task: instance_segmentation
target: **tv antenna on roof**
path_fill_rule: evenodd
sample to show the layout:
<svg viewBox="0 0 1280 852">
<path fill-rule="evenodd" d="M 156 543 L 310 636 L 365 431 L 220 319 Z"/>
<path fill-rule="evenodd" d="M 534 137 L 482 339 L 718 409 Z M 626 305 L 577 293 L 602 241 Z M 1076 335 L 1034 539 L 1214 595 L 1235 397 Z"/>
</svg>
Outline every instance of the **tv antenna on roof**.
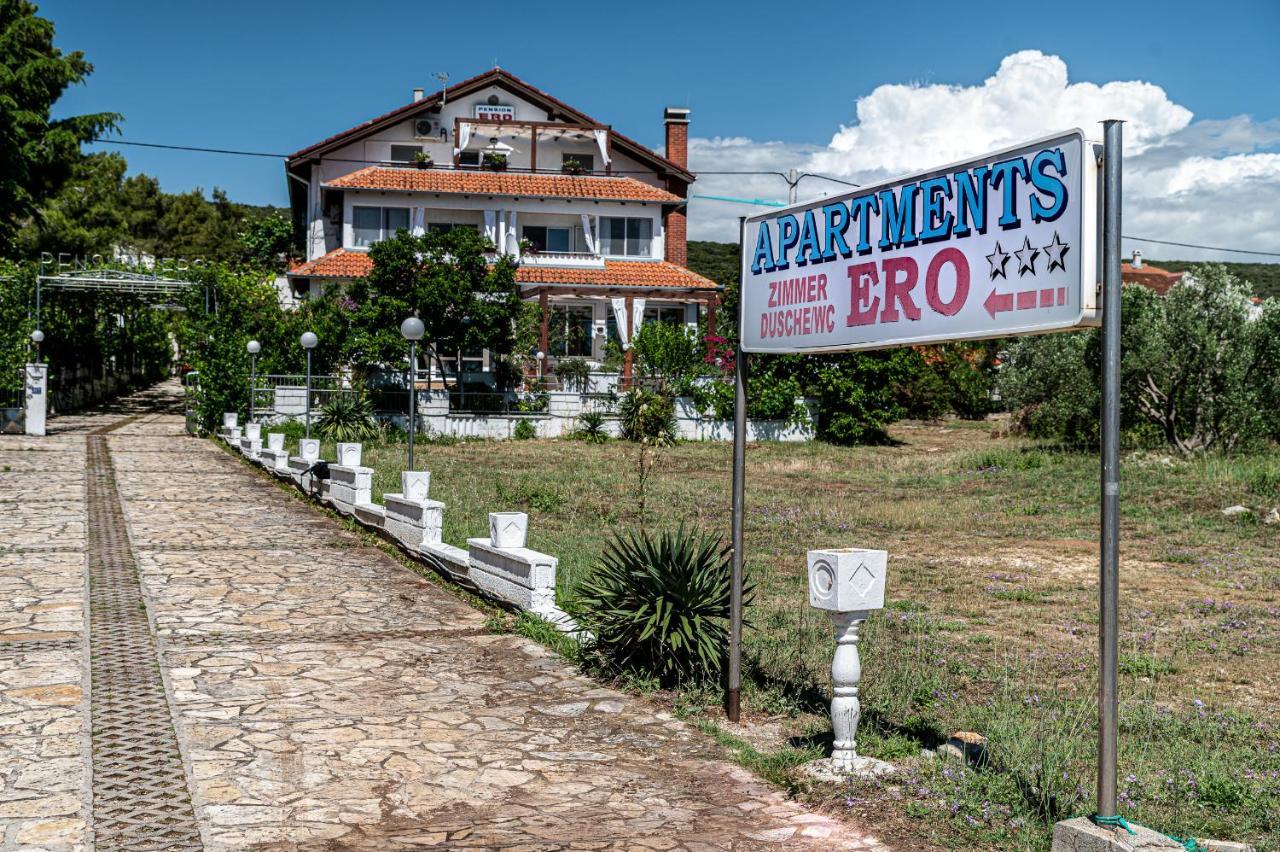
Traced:
<svg viewBox="0 0 1280 852">
<path fill-rule="evenodd" d="M 436 79 L 440 81 L 442 85 L 441 100 L 441 107 L 445 104 L 447 96 L 447 86 L 449 78 L 449 74 L 446 72 L 435 72 L 433 75 Z"/>
</svg>

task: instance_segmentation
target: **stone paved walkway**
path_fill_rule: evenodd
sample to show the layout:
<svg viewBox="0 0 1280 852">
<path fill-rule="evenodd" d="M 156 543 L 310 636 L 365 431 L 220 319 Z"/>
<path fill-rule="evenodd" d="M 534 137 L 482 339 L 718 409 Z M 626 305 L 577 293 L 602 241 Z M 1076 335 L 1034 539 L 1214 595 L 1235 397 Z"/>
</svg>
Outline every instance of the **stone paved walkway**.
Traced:
<svg viewBox="0 0 1280 852">
<path fill-rule="evenodd" d="M 87 482 L 96 440 L 105 446 L 128 539 L 123 547 L 134 567 L 167 706 L 152 714 L 174 732 L 185 782 L 162 781 L 174 814 L 194 814 L 200 845 L 209 850 L 272 849 L 885 849 L 877 840 L 798 806 L 748 773 L 721 761 L 707 738 L 645 703 L 596 684 L 529 640 L 485 632 L 483 615 L 407 570 L 209 443 L 184 436 L 174 385 L 132 398 L 117 411 L 57 420 L 48 438 L 0 437 L 0 849 L 174 849 L 181 841 L 141 811 L 139 822 L 156 830 L 148 841 L 95 818 L 112 788 L 103 772 L 147 770 L 104 755 L 103 693 L 111 684 L 92 682 L 111 634 L 128 626 L 89 614 L 89 574 L 106 532 L 90 534 Z M 166 748 L 151 747 L 151 760 L 165 759 Z M 137 673 L 140 694 L 150 674 Z"/>
</svg>

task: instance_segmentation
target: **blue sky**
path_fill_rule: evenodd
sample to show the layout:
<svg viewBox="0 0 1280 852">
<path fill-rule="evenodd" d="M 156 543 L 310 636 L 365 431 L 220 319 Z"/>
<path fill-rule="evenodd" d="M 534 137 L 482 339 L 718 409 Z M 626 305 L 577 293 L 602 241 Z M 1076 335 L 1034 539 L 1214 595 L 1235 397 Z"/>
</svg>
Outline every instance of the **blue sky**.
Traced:
<svg viewBox="0 0 1280 852">
<path fill-rule="evenodd" d="M 453 4 L 222 1 L 218 3 L 51 0 L 40 7 L 56 24 L 60 47 L 83 50 L 97 69 L 87 84 L 70 91 L 58 108 L 65 113 L 110 109 L 125 114 L 121 139 L 287 153 L 407 101 L 414 86 L 436 89 L 433 72 L 446 71 L 455 82 L 497 63 L 648 145 L 661 144 L 661 107 L 678 103 L 693 108 L 692 136 L 775 142 L 780 164 L 828 145 L 843 126 L 856 123 L 856 102 L 886 83 L 977 87 L 994 74 L 1005 57 L 1029 49 L 1062 59 L 1073 82 L 1145 81 L 1195 116 L 1191 127 L 1247 115 L 1254 129 L 1280 122 L 1279 4 L 1275 1 L 1198 3 L 914 3 L 905 17 L 900 4 L 835 2 L 761 3 L 529 4 L 525 3 Z M 133 170 L 156 174 L 167 191 L 223 186 L 237 201 L 284 203 L 284 173 L 279 161 L 122 148 Z M 1269 132 L 1252 135 L 1247 149 L 1226 151 L 1220 138 L 1206 154 L 1252 154 L 1278 150 Z M 714 147 L 702 149 L 704 170 L 723 163 Z M 762 189 L 774 198 L 786 190 Z"/>
</svg>

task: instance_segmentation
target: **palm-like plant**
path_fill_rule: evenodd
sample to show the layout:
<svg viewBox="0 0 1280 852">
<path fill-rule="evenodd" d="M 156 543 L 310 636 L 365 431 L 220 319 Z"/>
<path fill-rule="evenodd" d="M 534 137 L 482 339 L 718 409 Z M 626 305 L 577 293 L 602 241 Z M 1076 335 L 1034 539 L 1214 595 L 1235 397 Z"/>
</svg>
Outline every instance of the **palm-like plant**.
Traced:
<svg viewBox="0 0 1280 852">
<path fill-rule="evenodd" d="M 598 411 L 585 411 L 578 417 L 576 437 L 589 443 L 604 443 L 608 441 L 609 435 L 606 426 L 606 420 L 604 414 Z"/>
<path fill-rule="evenodd" d="M 595 649 L 617 665 L 655 676 L 665 684 L 712 679 L 719 671 L 726 653 L 731 581 L 730 552 L 718 538 L 687 530 L 682 526 L 673 532 L 665 531 L 655 538 L 646 533 L 621 533 L 609 544 L 598 567 L 580 588 L 577 599 L 583 625 L 594 636 Z M 744 604 L 751 596 L 751 588 L 744 589 Z"/>
<path fill-rule="evenodd" d="M 633 388 L 621 397 L 618 406 L 621 434 L 624 439 L 660 446 L 670 446 L 678 441 L 678 425 L 673 398 L 639 388 Z"/>
<path fill-rule="evenodd" d="M 372 402 L 363 393 L 338 393 L 321 410 L 316 424 L 317 430 L 322 437 L 337 442 L 356 442 L 371 439 L 378 434 L 378 426 L 374 413 Z"/>
</svg>

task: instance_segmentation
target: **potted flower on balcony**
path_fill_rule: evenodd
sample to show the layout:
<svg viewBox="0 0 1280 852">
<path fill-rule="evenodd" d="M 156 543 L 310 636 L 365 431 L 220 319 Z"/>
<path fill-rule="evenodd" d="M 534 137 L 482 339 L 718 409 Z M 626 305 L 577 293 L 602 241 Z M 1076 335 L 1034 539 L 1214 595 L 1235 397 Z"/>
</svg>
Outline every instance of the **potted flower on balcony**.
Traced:
<svg viewBox="0 0 1280 852">
<path fill-rule="evenodd" d="M 483 164 L 485 168 L 496 171 L 506 171 L 508 164 L 508 156 L 504 153 L 486 152 L 483 158 Z"/>
<path fill-rule="evenodd" d="M 534 255 L 538 254 L 538 248 L 534 242 L 526 238 L 521 238 L 518 243 L 519 251 L 522 256 L 527 255 Z"/>
<path fill-rule="evenodd" d="M 566 174 L 577 176 L 583 174 L 585 170 L 581 162 L 575 158 L 570 157 L 564 160 L 562 166 L 562 171 Z"/>
<path fill-rule="evenodd" d="M 429 168 L 434 164 L 430 154 L 424 151 L 419 151 L 414 154 L 413 161 L 417 168 L 424 169 Z"/>
</svg>

